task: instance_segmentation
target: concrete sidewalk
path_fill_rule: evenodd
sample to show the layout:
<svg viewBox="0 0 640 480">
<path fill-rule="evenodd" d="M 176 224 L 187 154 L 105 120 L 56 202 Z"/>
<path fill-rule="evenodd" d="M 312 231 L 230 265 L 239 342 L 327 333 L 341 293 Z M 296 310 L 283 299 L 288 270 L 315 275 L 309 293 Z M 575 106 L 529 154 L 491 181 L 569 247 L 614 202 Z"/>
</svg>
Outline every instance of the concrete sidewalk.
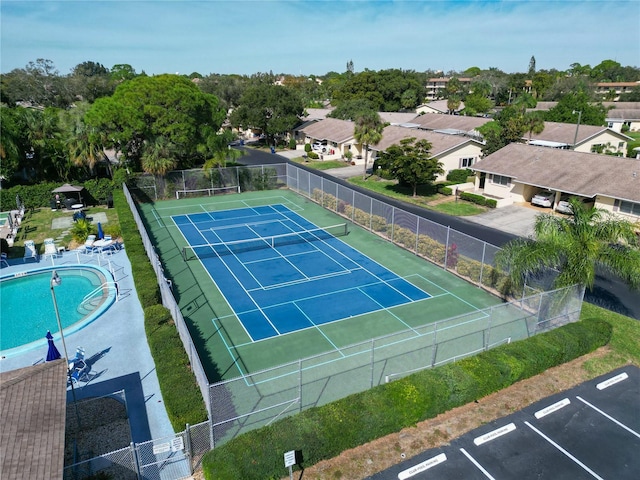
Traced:
<svg viewBox="0 0 640 480">
<path fill-rule="evenodd" d="M 69 356 L 73 357 L 77 347 L 84 347 L 86 360 L 91 366 L 88 382 L 80 381 L 75 390 L 77 399 L 100 396 L 120 390 L 125 390 L 132 433 L 132 440 L 137 443 L 174 434 L 162 398 L 153 360 L 146 339 L 143 311 L 138 299 L 131 271 L 131 265 L 125 251 L 120 251 L 105 258 L 98 256 L 77 255 L 75 251 L 64 252 L 63 257 L 54 259 L 56 265 L 85 264 L 98 264 L 112 272 L 119 288 L 119 299 L 102 315 L 82 329 L 64 336 Z M 44 361 L 47 351 L 46 345 L 0 359 L 0 371 L 7 371 L 30 366 Z M 33 261 L 25 264 L 21 259 L 13 259 L 9 267 L 0 268 L 0 275 L 14 274 L 32 269 L 52 266 L 51 262 L 42 260 L 34 265 Z M 57 339 L 57 347 L 62 352 L 58 332 L 52 332 Z M 70 387 L 67 393 L 68 401 L 72 401 Z"/>
</svg>

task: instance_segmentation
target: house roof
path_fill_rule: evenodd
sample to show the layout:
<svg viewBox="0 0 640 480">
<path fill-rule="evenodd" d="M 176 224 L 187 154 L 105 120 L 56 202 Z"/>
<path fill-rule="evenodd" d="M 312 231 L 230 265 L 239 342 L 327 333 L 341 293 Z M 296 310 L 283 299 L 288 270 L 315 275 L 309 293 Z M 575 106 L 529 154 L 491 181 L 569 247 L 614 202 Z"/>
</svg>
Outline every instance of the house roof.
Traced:
<svg viewBox="0 0 640 480">
<path fill-rule="evenodd" d="M 432 146 L 431 156 L 438 157 L 453 149 L 471 142 L 481 147 L 481 143 L 470 138 L 461 136 L 416 129 L 411 129 L 398 126 L 386 126 L 383 131 L 383 139 L 376 145 L 370 145 L 370 149 L 380 152 L 384 151 L 394 144 L 399 144 L 402 139 L 414 137 L 418 140 L 424 139 L 430 142 Z"/>
<path fill-rule="evenodd" d="M 628 121 L 636 121 L 640 120 L 640 106 L 635 109 L 613 109 L 607 112 L 606 117 L 607 121 L 613 120 Z"/>
<path fill-rule="evenodd" d="M 338 143 L 344 143 L 353 138 L 354 126 L 354 122 L 331 118 L 326 118 L 306 127 L 301 130 L 309 137 L 319 140 L 325 140 Z"/>
<path fill-rule="evenodd" d="M 573 150 L 563 150 L 512 143 L 486 157 L 473 165 L 473 170 L 510 177 L 522 183 L 548 189 L 590 197 L 598 195 L 634 202 L 640 202 L 640 160 L 589 153 L 577 152 Z"/>
<path fill-rule="evenodd" d="M 603 126 L 581 125 L 567 123 L 551 122 L 544 122 L 544 130 L 540 133 L 531 135 L 531 141 L 541 140 L 548 142 L 553 142 L 560 145 L 573 145 L 576 137 L 576 127 L 578 132 L 576 144 L 580 144 L 608 130 L 612 135 L 620 136 L 621 140 L 630 141 L 629 137 L 625 136 Z M 528 140 L 528 131 L 524 136 Z"/>
<path fill-rule="evenodd" d="M 395 124 L 401 124 L 405 123 L 412 122 L 416 115 L 414 112 L 378 112 L 380 117 L 384 123 Z"/>
<path fill-rule="evenodd" d="M 319 120 L 327 118 L 327 115 L 333 111 L 333 108 L 326 109 L 308 108 L 306 110 L 307 116 L 303 120 L 310 120 L 314 119 Z"/>
<path fill-rule="evenodd" d="M 414 118 L 411 122 L 418 124 L 420 129 L 431 130 L 439 130 L 452 129 L 464 132 L 471 132 L 488 122 L 492 120 L 488 118 L 465 116 L 451 115 L 446 115 L 434 113 L 425 113 Z"/>
<path fill-rule="evenodd" d="M 65 437 L 67 368 L 65 359 L 55 361 L 43 363 L 30 367 L 0 373 L 0 422 L 2 426 L 0 437 L 0 476 L 3 480 L 20 479 L 63 479 Z"/>
</svg>

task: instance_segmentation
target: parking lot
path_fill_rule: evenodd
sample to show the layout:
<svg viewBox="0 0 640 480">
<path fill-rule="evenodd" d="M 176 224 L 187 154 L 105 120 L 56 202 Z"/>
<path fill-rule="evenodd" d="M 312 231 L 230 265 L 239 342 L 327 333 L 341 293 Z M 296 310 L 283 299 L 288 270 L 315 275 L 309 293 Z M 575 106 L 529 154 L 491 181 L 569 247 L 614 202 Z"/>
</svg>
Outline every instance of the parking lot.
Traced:
<svg viewBox="0 0 640 480">
<path fill-rule="evenodd" d="M 640 396 L 640 368 L 628 366 L 583 384 L 575 388 L 544 399 L 520 411 L 472 431 L 442 448 L 432 449 L 369 478 L 373 480 L 438 479 L 554 479 L 609 479 L 624 480 L 637 478 L 640 467 L 640 416 L 638 412 L 638 400 Z"/>
</svg>

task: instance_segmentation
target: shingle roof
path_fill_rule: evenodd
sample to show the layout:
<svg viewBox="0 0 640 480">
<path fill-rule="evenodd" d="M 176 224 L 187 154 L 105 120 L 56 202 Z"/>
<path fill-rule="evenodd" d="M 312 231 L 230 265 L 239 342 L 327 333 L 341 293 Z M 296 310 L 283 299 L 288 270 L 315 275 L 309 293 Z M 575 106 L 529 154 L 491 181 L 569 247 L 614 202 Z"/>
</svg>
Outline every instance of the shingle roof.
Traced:
<svg viewBox="0 0 640 480">
<path fill-rule="evenodd" d="M 395 124 L 399 124 L 403 123 L 412 122 L 416 115 L 415 113 L 411 112 L 377 112 L 384 123 Z"/>
<path fill-rule="evenodd" d="M 518 182 L 543 188 L 590 197 L 598 195 L 640 203 L 640 160 L 550 148 L 511 143 L 486 157 L 473 165 L 473 169 L 477 171 L 497 174 L 513 178 Z"/>
<path fill-rule="evenodd" d="M 606 117 L 607 120 L 612 119 L 616 119 L 630 121 L 635 121 L 640 120 L 640 107 L 636 109 L 613 109 L 607 112 Z"/>
<path fill-rule="evenodd" d="M 325 119 L 301 129 L 309 137 L 319 140 L 325 140 L 338 143 L 343 143 L 353 138 L 354 127 L 354 123 L 349 121 L 331 118 L 325 118 Z"/>
<path fill-rule="evenodd" d="M 564 144 L 573 145 L 577 127 L 578 133 L 576 143 L 580 144 L 594 137 L 599 134 L 608 130 L 615 135 L 620 135 L 621 139 L 629 138 L 603 126 L 580 125 L 568 123 L 550 122 L 544 122 L 544 129 L 540 134 L 531 134 L 531 141 L 539 140 Z M 524 138 L 529 139 L 528 132 L 526 132 Z"/>
<path fill-rule="evenodd" d="M 60 360 L 44 363 L 34 366 L 0 373 L 0 422 L 1 426 L 0 441 L 0 476 L 1 480 L 41 479 L 46 480 L 63 478 L 66 407 L 66 360 Z"/>
<path fill-rule="evenodd" d="M 418 140 L 424 139 L 430 142 L 432 146 L 431 155 L 437 157 L 454 148 L 470 142 L 475 143 L 481 148 L 482 144 L 470 138 L 458 135 L 452 135 L 417 129 L 412 129 L 396 126 L 387 126 L 383 131 L 383 139 L 376 145 L 371 145 L 370 148 L 380 152 L 384 151 L 390 146 L 394 144 L 399 144 L 402 139 L 414 137 Z"/>
<path fill-rule="evenodd" d="M 465 116 L 439 114 L 435 113 L 426 113 L 413 118 L 412 123 L 418 124 L 420 129 L 431 130 L 453 129 L 465 132 L 470 132 L 492 120 L 488 118 Z"/>
</svg>

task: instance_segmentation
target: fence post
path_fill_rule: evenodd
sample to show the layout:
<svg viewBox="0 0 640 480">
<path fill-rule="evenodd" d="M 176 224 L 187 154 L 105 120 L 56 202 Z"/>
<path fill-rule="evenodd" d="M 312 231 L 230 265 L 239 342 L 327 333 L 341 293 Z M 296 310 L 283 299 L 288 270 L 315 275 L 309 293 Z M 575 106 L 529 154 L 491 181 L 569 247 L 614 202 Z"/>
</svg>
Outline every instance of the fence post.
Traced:
<svg viewBox="0 0 640 480">
<path fill-rule="evenodd" d="M 374 367 L 375 363 L 374 360 L 375 348 L 375 344 L 374 339 L 371 339 L 371 353 L 370 357 L 371 369 L 371 375 L 370 388 L 374 388 Z"/>
<path fill-rule="evenodd" d="M 298 361 L 298 395 L 299 409 L 299 413 L 302 412 L 302 361 L 300 358 Z"/>
<path fill-rule="evenodd" d="M 447 232 L 445 249 L 444 266 L 445 271 L 447 270 L 448 256 L 449 242 L 450 230 L 450 226 L 447 226 Z"/>
<path fill-rule="evenodd" d="M 482 285 L 483 273 L 485 262 L 485 258 L 486 248 L 487 242 L 483 242 L 483 249 L 481 263 L 481 267 L 478 286 L 480 289 Z"/>
<path fill-rule="evenodd" d="M 187 454 L 189 458 L 189 469 L 191 476 L 194 472 L 193 465 L 193 454 L 191 440 L 190 427 L 189 423 L 187 423 L 184 431 L 185 447 Z"/>
<path fill-rule="evenodd" d="M 484 351 L 488 350 L 490 344 L 491 336 L 491 331 L 492 321 L 494 313 L 493 312 L 494 308 L 495 307 L 491 306 L 489 312 L 489 316 L 487 328 L 485 330 L 487 333 L 485 340 L 485 346 Z"/>
<path fill-rule="evenodd" d="M 142 478 L 137 450 L 135 445 L 133 441 L 130 444 L 130 448 L 132 452 L 132 458 L 134 470 L 136 474 L 138 480 L 142 480 Z"/>
<path fill-rule="evenodd" d="M 432 356 L 431 367 L 435 366 L 437 351 L 437 334 L 438 322 L 435 322 L 434 327 L 433 339 L 432 348 Z"/>
</svg>

